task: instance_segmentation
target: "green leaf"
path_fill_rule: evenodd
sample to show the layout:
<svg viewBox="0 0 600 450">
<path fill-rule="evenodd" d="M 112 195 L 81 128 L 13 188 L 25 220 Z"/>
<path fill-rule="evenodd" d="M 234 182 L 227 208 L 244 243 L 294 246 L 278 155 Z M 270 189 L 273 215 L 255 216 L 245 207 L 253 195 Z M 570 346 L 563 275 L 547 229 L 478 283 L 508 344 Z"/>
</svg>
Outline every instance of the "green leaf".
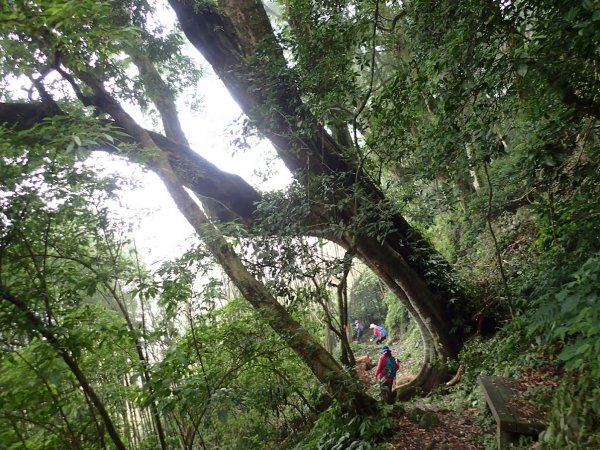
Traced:
<svg viewBox="0 0 600 450">
<path fill-rule="evenodd" d="M 224 424 L 227 423 L 229 415 L 228 414 L 227 410 L 223 409 L 220 409 L 217 414 L 217 416 L 220 422 Z"/>
<path fill-rule="evenodd" d="M 523 77 L 527 74 L 528 70 L 528 68 L 527 64 L 524 63 L 520 63 L 517 68 L 517 73 L 522 77 Z"/>
<path fill-rule="evenodd" d="M 573 311 L 578 306 L 580 302 L 580 298 L 578 294 L 574 294 L 568 296 L 564 302 L 563 300 L 562 307 L 562 313 L 569 313 Z"/>
</svg>

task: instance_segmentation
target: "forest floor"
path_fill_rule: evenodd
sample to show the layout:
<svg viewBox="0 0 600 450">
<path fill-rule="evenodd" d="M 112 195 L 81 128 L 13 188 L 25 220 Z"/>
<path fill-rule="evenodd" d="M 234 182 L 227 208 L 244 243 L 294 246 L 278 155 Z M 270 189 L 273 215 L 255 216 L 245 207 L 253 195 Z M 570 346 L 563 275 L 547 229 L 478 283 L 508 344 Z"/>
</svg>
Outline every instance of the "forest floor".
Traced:
<svg viewBox="0 0 600 450">
<path fill-rule="evenodd" d="M 474 408 L 461 411 L 453 411 L 437 404 L 435 400 L 421 399 L 406 405 L 405 411 L 393 411 L 393 435 L 386 445 L 387 450 L 477 450 L 486 448 L 481 444 L 483 435 L 490 434 L 488 430 L 483 430 L 477 421 L 478 409 Z M 410 414 L 417 409 L 434 414 L 439 421 L 436 425 L 426 428 L 420 428 Z M 410 372 L 410 368 L 415 367 L 418 362 L 405 360 L 400 362 L 400 369 L 397 375 L 397 384 L 408 382 L 416 375 Z M 400 354 L 400 350 L 396 347 L 396 343 L 389 343 L 392 354 Z"/>
<path fill-rule="evenodd" d="M 392 433 L 388 438 L 385 444 L 387 450 L 481 450 L 486 449 L 481 443 L 481 436 L 491 432 L 482 430 L 475 419 L 478 413 L 476 408 L 469 410 L 458 412 L 450 410 L 427 399 L 421 399 L 409 403 L 400 408 L 395 408 L 392 412 Z M 369 344 L 368 355 L 372 364 L 370 370 L 359 364 L 359 377 L 368 382 L 373 390 L 377 389 L 375 383 L 374 373 L 381 346 L 371 349 Z M 439 421 L 436 425 L 426 428 L 420 428 L 410 413 L 417 409 L 431 413 L 436 416 Z M 409 381 L 415 376 L 409 371 L 416 365 L 414 361 L 401 360 L 397 378 L 398 384 Z M 388 343 L 393 355 L 400 353 L 395 343 Z"/>
<path fill-rule="evenodd" d="M 462 408 L 455 410 L 449 407 L 448 396 L 439 395 L 417 399 L 409 402 L 397 402 L 391 414 L 393 424 L 391 433 L 385 441 L 386 450 L 483 450 L 494 446 L 496 425 L 489 412 L 482 412 L 485 402 L 481 393 L 481 398 L 477 405 Z M 517 382 L 521 385 L 523 392 L 543 389 L 548 392 L 556 388 L 558 374 L 553 371 L 551 366 L 528 370 Z M 381 345 L 369 344 L 363 347 L 372 363 L 370 369 L 359 363 L 359 377 L 368 382 L 373 392 L 377 390 L 374 375 L 375 367 L 380 354 Z M 418 366 L 418 361 L 400 358 L 400 369 L 396 376 L 397 384 L 402 384 L 411 380 L 416 375 L 410 372 Z M 426 427 L 419 427 L 418 418 L 424 411 L 436 416 L 436 423 Z M 399 344 L 393 342 L 388 344 L 394 355 L 401 354 Z M 536 448 L 534 443 L 526 448 Z"/>
<path fill-rule="evenodd" d="M 386 450 L 473 450 L 486 449 L 481 442 L 482 435 L 488 433 L 483 431 L 476 421 L 477 410 L 456 412 L 427 403 L 417 402 L 412 404 L 403 412 L 393 413 L 392 419 L 393 423 L 393 434 L 386 443 Z M 432 413 L 436 416 L 439 422 L 427 429 L 421 428 L 410 416 L 410 411 L 416 408 Z"/>
</svg>

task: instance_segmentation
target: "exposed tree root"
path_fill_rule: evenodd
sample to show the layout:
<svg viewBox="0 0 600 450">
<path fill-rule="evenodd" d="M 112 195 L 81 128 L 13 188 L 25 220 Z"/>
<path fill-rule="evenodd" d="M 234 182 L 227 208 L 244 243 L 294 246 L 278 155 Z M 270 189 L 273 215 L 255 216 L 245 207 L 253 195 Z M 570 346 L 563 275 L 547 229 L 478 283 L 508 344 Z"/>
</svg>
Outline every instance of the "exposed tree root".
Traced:
<svg viewBox="0 0 600 450">
<path fill-rule="evenodd" d="M 456 373 L 451 380 L 446 383 L 446 387 L 447 385 L 449 387 L 454 385 L 457 384 L 461 377 L 464 367 L 461 363 Z"/>
</svg>

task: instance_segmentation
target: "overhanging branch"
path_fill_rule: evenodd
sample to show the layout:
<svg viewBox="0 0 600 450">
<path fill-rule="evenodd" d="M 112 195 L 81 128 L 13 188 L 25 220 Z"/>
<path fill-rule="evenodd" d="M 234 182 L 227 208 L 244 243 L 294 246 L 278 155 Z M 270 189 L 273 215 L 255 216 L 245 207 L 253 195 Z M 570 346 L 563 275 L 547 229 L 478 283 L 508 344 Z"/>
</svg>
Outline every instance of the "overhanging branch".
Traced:
<svg viewBox="0 0 600 450">
<path fill-rule="evenodd" d="M 252 221 L 256 202 L 260 201 L 261 195 L 241 177 L 221 170 L 189 147 L 176 143 L 164 136 L 157 133 L 146 130 L 156 145 L 167 154 L 173 168 L 186 187 L 206 201 L 206 206 L 217 219 L 224 221 L 239 220 L 247 224 Z M 56 116 L 60 114 L 65 115 L 42 103 L 0 103 L 0 123 L 17 131 L 23 131 L 42 123 L 44 119 Z M 133 140 L 119 134 L 113 136 L 115 142 L 131 144 Z M 143 156 L 134 154 L 130 152 L 126 156 L 133 161 L 145 165 Z M 114 152 L 115 146 L 99 146 L 98 150 Z M 110 120 L 108 124 L 115 124 Z"/>
</svg>

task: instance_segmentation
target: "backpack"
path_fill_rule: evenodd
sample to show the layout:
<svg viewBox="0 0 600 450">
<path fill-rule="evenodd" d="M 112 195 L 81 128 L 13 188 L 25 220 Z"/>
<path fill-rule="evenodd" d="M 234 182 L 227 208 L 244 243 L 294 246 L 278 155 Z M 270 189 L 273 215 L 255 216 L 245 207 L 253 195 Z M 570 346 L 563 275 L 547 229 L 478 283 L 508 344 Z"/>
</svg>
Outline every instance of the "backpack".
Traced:
<svg viewBox="0 0 600 450">
<path fill-rule="evenodd" d="M 395 358 L 391 357 L 386 358 L 386 364 L 384 369 L 382 373 L 385 377 L 390 378 L 395 378 L 396 372 L 397 371 Z"/>
<path fill-rule="evenodd" d="M 387 337 L 387 330 L 382 326 L 377 326 L 377 327 L 381 333 L 382 337 Z"/>
</svg>

